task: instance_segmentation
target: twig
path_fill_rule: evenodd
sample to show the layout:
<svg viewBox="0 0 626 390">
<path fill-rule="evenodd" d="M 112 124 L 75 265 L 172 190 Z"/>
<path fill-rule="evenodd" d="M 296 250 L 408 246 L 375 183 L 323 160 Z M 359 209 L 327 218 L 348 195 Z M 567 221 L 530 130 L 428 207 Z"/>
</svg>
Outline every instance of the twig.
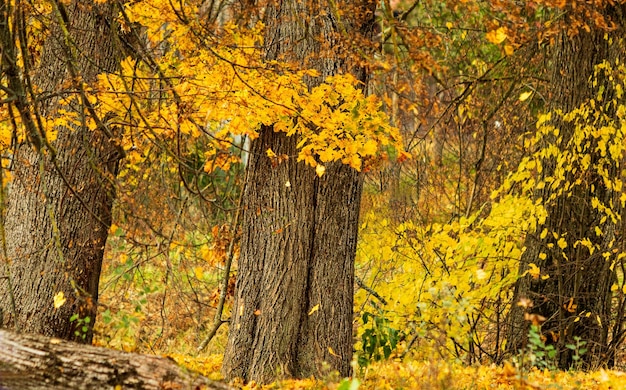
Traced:
<svg viewBox="0 0 626 390">
<path fill-rule="evenodd" d="M 355 276 L 355 280 L 358 286 L 366 291 L 373 296 L 379 300 L 382 304 L 387 305 L 388 302 L 379 294 L 374 290 L 366 285 L 365 284 L 358 276 Z"/>
<path fill-rule="evenodd" d="M 247 174 L 239 198 L 238 205 L 233 223 L 233 236 L 230 242 L 227 254 L 227 258 L 224 270 L 222 285 L 214 319 L 213 325 L 209 333 L 198 347 L 196 352 L 198 353 L 202 352 L 213 338 L 222 324 L 228 322 L 228 320 L 223 320 L 222 317 L 224 306 L 227 294 L 230 272 L 233 259 L 234 247 L 237 237 L 237 231 L 240 219 L 244 194 L 246 188 Z"/>
</svg>

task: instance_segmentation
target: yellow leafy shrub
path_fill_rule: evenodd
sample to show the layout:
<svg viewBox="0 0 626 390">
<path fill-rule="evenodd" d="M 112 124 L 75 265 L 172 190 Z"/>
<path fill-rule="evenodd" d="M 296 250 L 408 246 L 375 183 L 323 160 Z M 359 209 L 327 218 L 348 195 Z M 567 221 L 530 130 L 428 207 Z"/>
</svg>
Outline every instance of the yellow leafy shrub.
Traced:
<svg viewBox="0 0 626 390">
<path fill-rule="evenodd" d="M 507 195 L 492 204 L 490 210 L 484 210 L 468 218 L 463 217 L 450 223 L 424 226 L 408 221 L 392 228 L 373 211 L 364 217 L 361 229 L 362 238 L 358 248 L 358 272 L 365 275 L 364 282 L 382 296 L 387 303 L 384 307 L 392 328 L 405 330 L 405 344 L 399 346 L 399 352 L 423 338 L 437 341 L 437 346 L 459 357 L 469 350 L 471 343 L 500 349 L 502 340 L 493 339 L 493 330 L 504 318 L 510 298 L 510 288 L 517 278 L 519 260 L 524 249 L 522 245 L 526 234 L 534 232 L 545 219 L 545 210 L 529 198 Z M 357 303 L 362 310 L 369 310 L 366 301 L 372 299 L 367 291 L 361 289 L 357 295 Z"/>
</svg>

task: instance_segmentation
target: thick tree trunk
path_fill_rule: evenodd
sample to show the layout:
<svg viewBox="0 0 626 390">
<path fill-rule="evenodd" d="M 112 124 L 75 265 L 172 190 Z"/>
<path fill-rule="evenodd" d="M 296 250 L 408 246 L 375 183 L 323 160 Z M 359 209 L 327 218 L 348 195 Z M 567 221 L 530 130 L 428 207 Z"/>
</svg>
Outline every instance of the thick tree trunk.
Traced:
<svg viewBox="0 0 626 390">
<path fill-rule="evenodd" d="M 297 155 L 298 137 L 291 138 L 268 127 L 261 129 L 259 138 L 253 141 L 244 196 L 243 232 L 236 290 L 223 371 L 226 378 L 240 377 L 247 381 L 268 382 L 280 376 L 293 377 L 316 376 L 329 369 L 348 376 L 351 372 L 354 262 L 362 181 L 361 174 L 340 162 L 329 164 L 324 175 L 319 179 L 312 168 L 292 158 L 274 167 L 265 152 L 270 147 L 276 154 Z M 329 54 L 337 42 L 337 27 L 346 20 L 337 21 L 326 3 L 284 0 L 268 7 L 266 44 L 268 48 L 267 58 L 296 61 L 306 68 L 315 68 L 322 74 L 310 86 L 335 73 L 349 70 L 365 82 L 365 71 L 359 67 L 348 68 L 346 61 Z M 362 26 L 373 21 L 375 2 L 350 3 L 360 14 Z"/>
<path fill-rule="evenodd" d="M 565 346 L 575 343 L 574 336 L 586 342 L 587 353 L 583 357 L 584 361 L 591 366 L 610 363 L 608 356 L 608 330 L 611 323 L 611 295 L 610 288 L 613 282 L 614 274 L 610 266 L 613 258 L 605 259 L 601 253 L 612 250 L 612 241 L 619 238 L 620 223 L 604 225 L 602 238 L 597 236 L 593 228 L 601 222 L 602 214 L 592 207 L 592 198 L 596 197 L 605 204 L 611 204 L 611 191 L 606 189 L 600 176 L 590 170 L 584 174 L 587 187 L 576 186 L 553 201 L 548 202 L 549 193 L 548 186 L 538 196 L 542 197 L 548 216 L 545 227 L 550 232 L 546 238 L 540 239 L 539 234 L 526 238 L 526 251 L 522 257 L 520 274 L 527 270 L 530 262 L 538 265 L 543 273 L 550 275 L 548 280 L 534 279 L 529 275 L 521 278 L 516 285 L 513 304 L 509 315 L 508 350 L 514 354 L 526 346 L 529 324 L 524 317 L 525 311 L 538 314 L 548 319 L 542 326 L 542 332 L 547 338 L 546 344 L 553 344 L 557 349 L 557 364 L 564 369 L 571 367 L 573 352 Z M 617 52 L 621 51 L 621 10 L 609 8 L 606 15 L 619 24 L 620 28 L 607 35 L 616 41 L 612 44 L 605 37 L 606 32 L 596 29 L 588 33 L 583 31 L 573 37 L 562 34 L 554 49 L 552 84 L 555 92 L 552 98 L 552 108 L 570 112 L 598 94 L 598 88 L 591 87 L 590 82 L 595 73 L 595 66 L 607 59 L 613 63 Z M 574 124 L 557 120 L 555 126 L 560 129 L 563 148 L 573 135 Z M 558 252 L 549 250 L 551 244 L 558 248 L 551 232 L 555 232 L 567 240 L 568 246 L 563 251 L 567 258 Z M 592 254 L 582 245 L 574 246 L 575 241 L 588 238 L 601 249 Z M 515 304 L 522 298 L 529 298 L 534 306 L 528 310 Z M 604 79 L 604 95 L 607 100 L 613 98 L 609 81 Z M 544 177 L 554 174 L 554 166 L 544 168 Z M 547 253 L 547 258 L 541 261 L 539 253 Z M 567 176 L 572 183 L 575 179 L 571 172 Z M 617 165 L 610 174 L 618 174 Z"/>
<path fill-rule="evenodd" d="M 100 129 L 93 131 L 79 126 L 57 127 L 58 137 L 51 145 L 56 151 L 56 158 L 49 151 L 39 152 L 28 144 L 21 144 L 14 152 L 13 179 L 9 186 L 4 223 L 8 260 L 16 313 L 12 307 L 7 278 L 0 278 L 0 307 L 3 313 L 2 325 L 12 327 L 16 322 L 20 330 L 73 340 L 90 342 L 98 295 L 98 285 L 104 248 L 111 220 L 111 211 L 114 193 L 112 184 L 120 157 L 116 143 Z M 94 80 L 98 73 L 116 70 L 119 56 L 114 49 L 114 36 L 116 32 L 112 27 L 113 5 L 96 5 L 90 1 L 78 0 L 68 5 L 66 11 L 70 42 L 66 40 L 59 25 L 51 27 L 51 34 L 45 43 L 40 69 L 36 69 L 35 84 L 42 92 L 40 96 L 48 94 L 60 96 L 66 87 L 75 90 L 76 86 L 71 80 L 70 66 L 87 82 Z M 62 105 L 57 98 L 49 98 L 40 104 L 39 112 L 47 116 L 56 116 L 60 108 L 77 113 L 79 118 L 89 115 L 82 104 Z M 53 308 L 53 296 L 62 291 L 68 301 L 58 309 Z M 90 321 L 69 321 L 73 314 Z"/>
<path fill-rule="evenodd" d="M 192 373 L 178 366 L 169 359 L 156 356 L 135 354 L 103 348 L 83 345 L 37 335 L 19 334 L 0 329 L 0 389 L 12 390 L 61 389 L 174 389 L 178 390 L 189 389 L 207 389 L 226 390 L 232 388 L 224 384 L 210 380 L 198 374 Z"/>
</svg>

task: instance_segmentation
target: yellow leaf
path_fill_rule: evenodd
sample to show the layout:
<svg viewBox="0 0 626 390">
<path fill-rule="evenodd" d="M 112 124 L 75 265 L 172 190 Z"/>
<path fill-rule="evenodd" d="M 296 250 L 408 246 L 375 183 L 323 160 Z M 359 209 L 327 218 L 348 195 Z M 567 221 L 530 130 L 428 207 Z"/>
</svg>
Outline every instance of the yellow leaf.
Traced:
<svg viewBox="0 0 626 390">
<path fill-rule="evenodd" d="M 491 31 L 486 34 L 486 37 L 488 41 L 494 44 L 499 44 L 503 42 L 507 39 L 506 30 L 503 26 L 499 28 Z"/>
<path fill-rule="evenodd" d="M 518 99 L 520 100 L 518 101 L 524 101 L 528 99 L 531 96 L 533 92 L 532 91 L 529 91 L 521 93 Z"/>
<path fill-rule="evenodd" d="M 266 151 L 267 156 L 270 158 L 275 158 L 276 156 L 275 152 L 273 152 L 271 148 L 268 148 Z"/>
<path fill-rule="evenodd" d="M 115 234 L 115 233 L 119 227 L 114 223 L 113 222 L 110 226 L 109 230 L 109 234 Z"/>
<path fill-rule="evenodd" d="M 313 314 L 314 313 L 319 310 L 320 306 L 320 304 L 318 304 L 314 306 L 308 313 L 309 316 Z"/>
<path fill-rule="evenodd" d="M 53 299 L 54 301 L 54 307 L 57 309 L 64 305 L 65 301 L 66 303 L 66 297 L 65 299 L 64 294 L 61 290 L 61 292 L 56 293 Z"/>
<path fill-rule="evenodd" d="M 195 277 L 200 280 L 203 278 L 204 273 L 202 267 L 194 267 L 193 269 Z"/>
<path fill-rule="evenodd" d="M 448 21 L 447 23 L 446 21 L 446 26 L 448 29 L 452 29 L 453 25 L 452 23 Z"/>
<path fill-rule="evenodd" d="M 618 290 L 619 290 L 619 286 L 617 284 L 613 284 L 611 287 L 611 291 L 614 292 Z"/>
<path fill-rule="evenodd" d="M 529 274 L 535 279 L 539 278 L 540 274 L 540 270 L 538 266 L 536 265 L 537 264 L 531 263 L 528 265 L 530 269 L 526 272 Z"/>
<path fill-rule="evenodd" d="M 322 162 L 326 162 L 333 161 L 338 153 L 335 150 L 331 149 L 326 149 L 318 152 L 319 157 Z"/>
<path fill-rule="evenodd" d="M 329 352 L 332 356 L 336 356 L 336 357 L 338 356 L 330 346 L 328 346 L 328 350 Z"/>
<path fill-rule="evenodd" d="M 505 53 L 507 56 L 511 56 L 514 52 L 514 49 L 512 45 L 505 45 L 504 48 Z"/>
<path fill-rule="evenodd" d="M 315 169 L 317 176 L 320 177 L 325 173 L 325 167 L 323 165 L 319 164 L 318 164 Z"/>
<path fill-rule="evenodd" d="M 597 197 L 593 197 L 591 200 L 591 204 L 594 209 L 597 209 L 600 203 L 598 198 Z"/>
<path fill-rule="evenodd" d="M 353 155 L 349 158 L 347 160 L 349 165 L 356 170 L 360 172 L 361 168 L 361 160 L 359 156 L 355 154 L 356 155 Z"/>
<path fill-rule="evenodd" d="M 539 128 L 545 123 L 551 120 L 551 112 L 550 112 L 546 114 L 539 115 L 537 120 L 536 127 Z"/>
<path fill-rule="evenodd" d="M 128 255 L 125 253 L 120 253 L 119 257 L 118 259 L 119 263 L 124 264 L 126 263 L 128 259 Z"/>
<path fill-rule="evenodd" d="M 565 239 L 562 237 L 558 240 L 557 245 L 560 247 L 558 248 L 565 249 L 567 247 L 567 243 Z"/>
<path fill-rule="evenodd" d="M 376 153 L 377 147 L 377 143 L 373 140 L 368 140 L 363 146 L 361 154 L 364 156 L 375 155 Z"/>
<path fill-rule="evenodd" d="M 602 233 L 601 229 L 597 226 L 594 227 L 595 233 L 597 236 L 601 236 L 602 234 Z"/>
</svg>

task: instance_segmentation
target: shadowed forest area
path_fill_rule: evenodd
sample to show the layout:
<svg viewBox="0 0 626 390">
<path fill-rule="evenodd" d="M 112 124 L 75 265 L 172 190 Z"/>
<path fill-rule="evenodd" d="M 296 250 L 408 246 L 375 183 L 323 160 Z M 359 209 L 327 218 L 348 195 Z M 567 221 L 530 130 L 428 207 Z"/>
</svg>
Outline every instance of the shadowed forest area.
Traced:
<svg viewBox="0 0 626 390">
<path fill-rule="evenodd" d="M 626 145 L 625 0 L 421 0 L 187 0 L 0 0 L 0 389 L 230 389 L 234 388 L 429 389 L 626 389 L 626 226 L 621 216 L 626 207 Z"/>
</svg>

